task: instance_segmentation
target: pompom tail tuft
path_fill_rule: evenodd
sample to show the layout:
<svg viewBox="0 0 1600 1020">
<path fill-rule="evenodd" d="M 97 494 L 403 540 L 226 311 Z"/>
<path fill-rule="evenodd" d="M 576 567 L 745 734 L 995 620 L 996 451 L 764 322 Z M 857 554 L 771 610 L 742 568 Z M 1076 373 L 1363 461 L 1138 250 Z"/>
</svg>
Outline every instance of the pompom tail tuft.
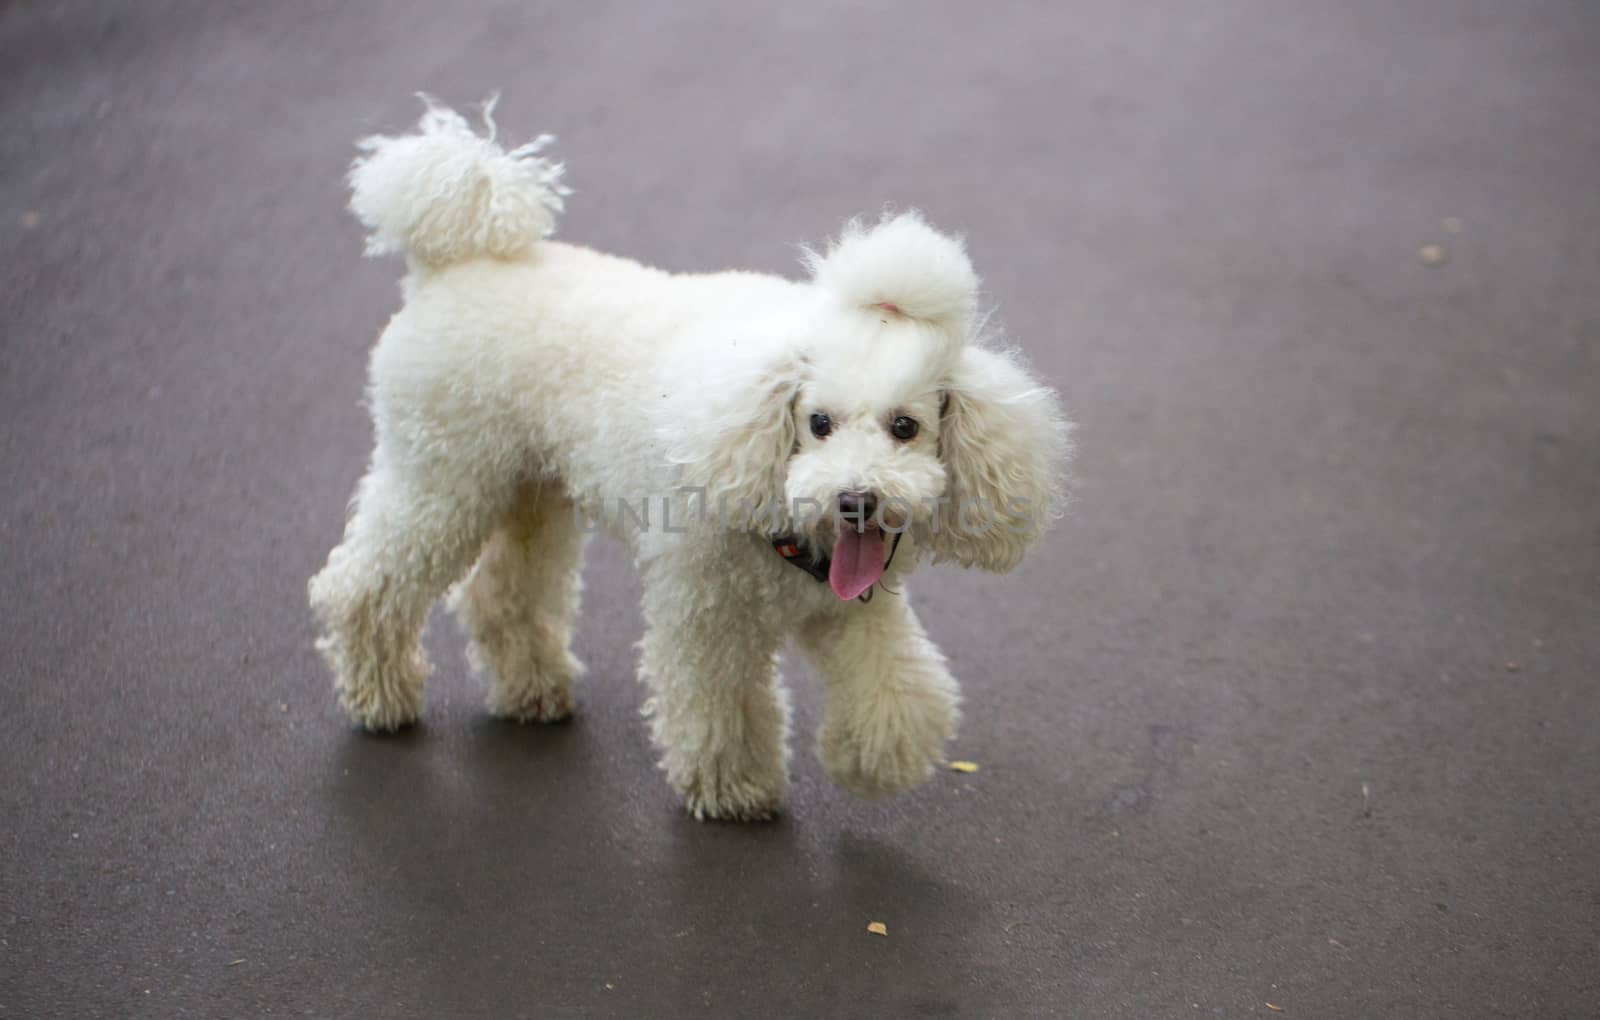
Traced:
<svg viewBox="0 0 1600 1020">
<path fill-rule="evenodd" d="M 485 103 L 483 115 L 487 136 L 479 135 L 461 115 L 421 93 L 426 109 L 413 134 L 369 137 L 357 143 L 363 154 L 353 162 L 349 175 L 352 211 L 370 231 L 366 246 L 367 255 L 403 253 L 417 266 L 438 267 L 475 258 L 515 259 L 525 257 L 536 242 L 552 233 L 569 190 L 561 182 L 564 167 L 539 155 L 554 138 L 546 134 L 508 153 L 497 144 L 493 112 L 498 96 Z"/>
</svg>

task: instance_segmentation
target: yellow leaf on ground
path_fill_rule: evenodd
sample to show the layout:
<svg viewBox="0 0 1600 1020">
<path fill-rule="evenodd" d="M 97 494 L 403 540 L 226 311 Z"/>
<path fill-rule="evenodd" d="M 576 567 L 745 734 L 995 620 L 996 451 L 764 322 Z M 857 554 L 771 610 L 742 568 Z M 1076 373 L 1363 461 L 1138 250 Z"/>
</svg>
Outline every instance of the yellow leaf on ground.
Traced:
<svg viewBox="0 0 1600 1020">
<path fill-rule="evenodd" d="M 970 774 L 979 771 L 979 764 L 969 761 L 953 761 L 949 763 L 949 768 L 955 771 Z"/>
<path fill-rule="evenodd" d="M 887 928 L 884 922 L 875 921 L 869 923 L 867 927 L 868 932 L 882 936 L 887 936 Z"/>
</svg>

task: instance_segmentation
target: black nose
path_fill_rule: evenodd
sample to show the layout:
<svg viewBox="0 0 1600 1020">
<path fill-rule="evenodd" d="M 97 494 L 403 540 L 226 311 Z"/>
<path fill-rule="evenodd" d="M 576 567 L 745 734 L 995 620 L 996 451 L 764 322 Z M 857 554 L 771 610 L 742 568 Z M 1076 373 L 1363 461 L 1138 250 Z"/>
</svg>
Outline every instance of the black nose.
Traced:
<svg viewBox="0 0 1600 1020">
<path fill-rule="evenodd" d="M 854 525 L 857 531 L 863 531 L 874 522 L 878 504 L 875 493 L 864 491 L 845 491 L 838 495 L 838 505 L 840 517 Z"/>
</svg>

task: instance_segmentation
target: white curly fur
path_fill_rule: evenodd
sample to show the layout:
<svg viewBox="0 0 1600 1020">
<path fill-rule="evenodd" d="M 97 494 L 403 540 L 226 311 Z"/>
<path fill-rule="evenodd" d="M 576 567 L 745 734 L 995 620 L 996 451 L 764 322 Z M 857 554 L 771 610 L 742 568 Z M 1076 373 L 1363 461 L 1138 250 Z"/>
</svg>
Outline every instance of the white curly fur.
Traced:
<svg viewBox="0 0 1600 1020">
<path fill-rule="evenodd" d="M 823 255 L 807 248 L 804 257 L 817 285 L 847 306 L 871 308 L 888 305 L 899 314 L 937 326 L 955 346 L 965 341 L 974 311 L 979 282 L 960 240 L 937 232 L 915 210 L 898 216 L 886 216 L 870 229 L 860 218 L 847 223 L 838 241 Z"/>
<path fill-rule="evenodd" d="M 536 241 L 552 233 L 567 190 L 561 183 L 563 168 L 536 155 L 554 139 L 546 134 L 508 154 L 494 142 L 491 100 L 482 111 L 491 136 L 478 137 L 464 118 L 423 94 L 426 110 L 414 134 L 394 137 L 372 136 L 357 143 L 366 154 L 353 162 L 349 177 L 353 195 L 350 208 L 371 231 L 366 250 L 369 255 L 405 253 L 418 264 L 437 266 L 478 256 L 507 259 L 524 256 Z"/>
<path fill-rule="evenodd" d="M 449 601 L 470 641 L 470 661 L 488 676 L 490 711 L 515 720 L 550 721 L 568 714 L 580 665 L 570 652 L 585 535 L 574 507 L 605 521 L 633 550 L 643 578 L 645 626 L 639 674 L 652 693 L 645 707 L 668 779 L 697 817 L 765 818 L 779 807 L 787 780 L 788 699 L 777 677 L 777 653 L 792 635 L 825 679 L 829 703 L 818 744 L 824 768 L 847 789 L 876 797 L 925 780 L 957 724 L 958 688 L 906 601 L 904 578 L 922 558 L 944 558 L 997 571 L 1013 567 L 1058 509 L 1069 434 L 1053 393 L 1029 376 L 1015 356 L 971 341 L 977 282 L 962 246 L 911 213 L 848 229 L 827 253 L 812 256 L 809 282 L 738 272 L 677 276 L 583 248 L 544 240 L 560 207 L 559 169 L 476 136 L 456 114 L 431 106 L 417 135 L 368 139 L 352 173 L 352 209 L 372 229 L 369 252 L 402 251 L 411 259 L 404 303 L 371 353 L 369 393 L 377 440 L 370 467 L 357 488 L 344 538 L 308 587 L 342 704 L 367 729 L 390 730 L 418 719 L 427 671 L 418 633 L 431 603 L 460 580 Z M 796 499 L 831 506 L 842 491 L 873 492 L 908 530 L 869 602 L 845 601 L 773 552 L 770 535 L 794 530 L 815 549 L 829 549 L 840 527 L 830 515 L 796 516 Z M 960 531 L 950 503 L 938 527 L 939 498 L 981 501 L 994 511 L 988 525 Z M 706 513 L 706 497 L 757 515 L 746 527 Z M 648 529 L 613 511 L 647 500 Z M 890 434 L 895 418 L 914 417 L 921 429 L 909 439 Z M 819 438 L 809 423 L 826 413 L 833 431 Z"/>
</svg>

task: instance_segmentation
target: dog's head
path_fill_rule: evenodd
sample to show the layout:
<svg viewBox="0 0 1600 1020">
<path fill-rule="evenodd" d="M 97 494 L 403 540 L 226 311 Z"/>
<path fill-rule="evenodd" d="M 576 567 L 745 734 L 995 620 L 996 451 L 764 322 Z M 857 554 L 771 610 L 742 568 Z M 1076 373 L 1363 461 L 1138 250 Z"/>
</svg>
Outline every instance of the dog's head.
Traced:
<svg viewBox="0 0 1600 1020">
<path fill-rule="evenodd" d="M 754 526 L 801 534 L 813 548 L 831 551 L 830 584 L 841 599 L 859 596 L 881 576 L 899 533 L 936 558 L 1003 572 L 1012 569 L 1060 507 L 1060 476 L 1068 450 L 1069 430 L 1051 390 L 1030 377 L 1015 354 L 978 345 L 973 338 L 978 281 L 960 241 L 935 231 L 913 212 L 867 227 L 852 223 L 826 254 L 808 253 L 815 303 L 795 338 L 768 352 L 752 351 L 720 388 L 727 395 L 690 475 L 714 505 Z"/>
</svg>

